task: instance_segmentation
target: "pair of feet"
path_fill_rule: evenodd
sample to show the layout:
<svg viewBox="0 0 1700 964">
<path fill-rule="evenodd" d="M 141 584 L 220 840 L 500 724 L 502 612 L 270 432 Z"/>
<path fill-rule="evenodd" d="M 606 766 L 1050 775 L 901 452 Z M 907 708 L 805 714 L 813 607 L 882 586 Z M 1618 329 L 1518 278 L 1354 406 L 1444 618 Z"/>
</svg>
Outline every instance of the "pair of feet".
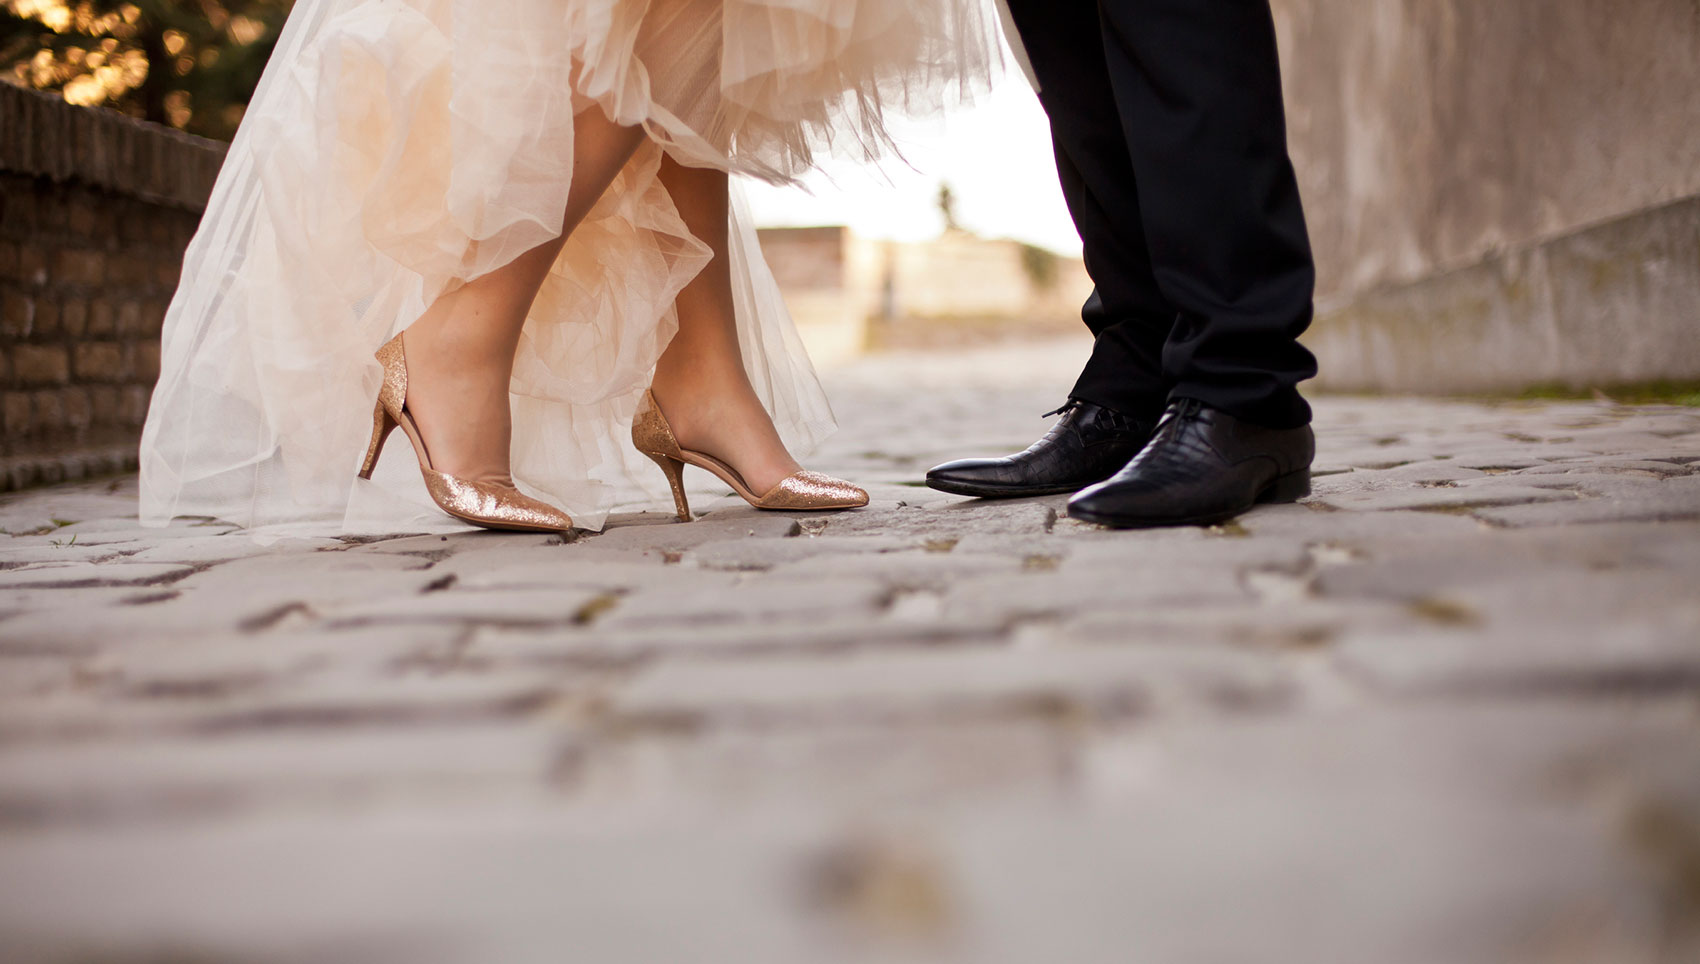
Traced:
<svg viewBox="0 0 1700 964">
<path fill-rule="evenodd" d="M 485 352 L 421 325 L 406 334 L 407 404 L 436 471 L 476 483 L 511 487 L 510 450 L 509 365 L 498 352 Z M 732 466 L 755 493 L 763 493 L 802 470 L 786 448 L 740 366 L 703 360 L 699 364 L 659 366 L 651 389 L 682 448 L 706 453 Z"/>
<path fill-rule="evenodd" d="M 1005 458 L 961 460 L 934 467 L 927 475 L 928 486 L 945 492 L 989 498 L 1009 498 L 1075 493 L 1067 505 L 1070 518 L 1118 528 L 1218 524 L 1265 502 L 1291 502 L 1308 495 L 1315 440 L 1310 428 L 1273 429 L 1255 425 L 1192 399 L 1177 399 L 1158 417 L 1138 419 L 1092 403 L 1071 399 L 1050 431 L 1026 451 Z"/>
</svg>

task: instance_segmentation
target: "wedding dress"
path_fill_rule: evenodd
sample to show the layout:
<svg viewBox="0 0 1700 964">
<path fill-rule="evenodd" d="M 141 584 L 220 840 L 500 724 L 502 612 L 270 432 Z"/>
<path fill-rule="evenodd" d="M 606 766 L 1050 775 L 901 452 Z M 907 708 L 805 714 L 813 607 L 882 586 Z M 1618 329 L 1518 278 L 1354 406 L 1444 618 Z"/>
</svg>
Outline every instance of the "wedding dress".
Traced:
<svg viewBox="0 0 1700 964">
<path fill-rule="evenodd" d="M 662 156 L 783 184 L 805 172 L 824 152 L 866 160 L 892 154 L 886 116 L 930 113 L 988 81 L 996 50 L 995 18 L 975 0 L 301 0 L 295 6 L 217 183 L 165 323 L 161 371 L 141 445 L 141 521 L 158 526 L 177 516 L 211 516 L 244 526 L 421 531 L 438 518 L 413 466 L 398 458 L 367 482 L 356 478 L 382 373 L 372 353 L 444 293 L 559 235 L 572 173 L 574 115 L 597 108 L 621 125 L 641 125 L 650 137 L 567 244 L 528 316 L 511 383 L 513 475 L 523 490 L 567 510 L 580 525 L 598 529 L 613 506 L 666 497 L 662 480 L 629 444 L 629 428 L 658 357 L 677 328 L 673 299 L 709 260 L 708 248 L 688 232 L 657 176 Z M 833 417 L 740 205 L 734 204 L 730 257 L 745 367 L 787 445 L 801 454 L 833 428 Z"/>
</svg>

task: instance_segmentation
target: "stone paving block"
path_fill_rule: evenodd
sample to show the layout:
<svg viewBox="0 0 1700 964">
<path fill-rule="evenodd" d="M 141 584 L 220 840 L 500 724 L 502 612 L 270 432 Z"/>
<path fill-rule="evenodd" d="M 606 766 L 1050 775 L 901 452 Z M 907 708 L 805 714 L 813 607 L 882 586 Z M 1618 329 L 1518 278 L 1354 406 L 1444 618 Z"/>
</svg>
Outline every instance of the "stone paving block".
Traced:
<svg viewBox="0 0 1700 964">
<path fill-rule="evenodd" d="M 1580 571 L 1525 575 L 1489 582 L 1473 582 L 1450 587 L 1439 598 L 1445 617 L 1387 632 L 1352 626 L 1340 643 L 1341 658 L 1351 670 L 1386 686 L 1417 689 L 1493 686 L 1538 692 L 1544 687 L 1556 693 L 1620 687 L 1693 687 L 1700 678 L 1700 594 L 1694 594 L 1692 574 L 1657 570 L 1631 570 L 1620 572 Z"/>
<path fill-rule="evenodd" d="M 10 540 L 0 539 L 0 571 L 44 564 L 105 562 L 124 558 L 119 547 L 109 545 L 101 546 L 71 545 L 67 539 L 62 545 L 36 545 L 14 546 L 7 545 Z M 128 561 L 160 561 L 131 559 Z"/>
<path fill-rule="evenodd" d="M 562 768 L 562 789 L 577 805 L 630 811 L 723 813 L 753 806 L 819 808 L 854 819 L 870 811 L 964 804 L 1010 798 L 1059 797 L 1073 790 L 1078 740 L 1069 725 L 1029 720 L 907 720 L 897 726 L 851 720 L 799 728 L 708 728 L 692 732 L 636 731 L 588 744 Z"/>
<path fill-rule="evenodd" d="M 1539 467 L 1550 463 L 1543 459 L 1517 454 L 1508 454 L 1500 445 L 1489 445 L 1472 452 L 1461 452 L 1453 457 L 1452 462 L 1460 467 L 1478 469 L 1489 473 L 1502 472 L 1514 472 L 1526 469 Z"/>
<path fill-rule="evenodd" d="M 5 638 L 3 648 L 85 655 L 111 647 L 135 645 L 148 640 L 170 641 L 210 634 L 225 634 L 246 626 L 258 628 L 307 610 L 304 602 L 281 603 L 269 598 L 201 591 L 185 593 L 166 586 L 160 594 L 139 596 L 139 603 L 119 600 L 117 604 L 88 609 L 40 608 L 0 623 L 0 637 Z"/>
<path fill-rule="evenodd" d="M 1216 604 L 1193 607 L 1168 607 L 1142 612 L 1080 614 L 1055 621 L 1021 626 L 1012 637 L 1012 644 L 1019 646 L 1084 645 L 1221 644 L 1292 653 L 1324 652 L 1350 631 L 1379 632 L 1408 627 L 1419 621 L 1416 615 L 1370 601 L 1305 599 L 1275 604 L 1246 602 L 1235 605 Z"/>
<path fill-rule="evenodd" d="M 531 626 L 538 627 L 557 626 L 589 621 L 594 616 L 585 608 L 607 595 L 606 591 L 592 587 L 559 586 L 547 588 L 519 589 L 454 589 L 413 596 L 348 601 L 319 609 L 318 613 L 333 625 L 341 626 L 371 623 L 402 623 Z"/>
<path fill-rule="evenodd" d="M 89 520 L 64 526 L 38 538 L 48 538 L 67 542 L 74 538 L 79 545 L 98 545 L 118 543 L 153 543 L 175 539 L 195 539 L 232 534 L 237 531 L 234 527 L 220 524 L 195 524 L 178 521 L 167 527 L 151 528 L 142 526 L 133 518 L 134 510 L 132 506 L 130 518 Z"/>
<path fill-rule="evenodd" d="M 429 797 L 439 806 L 453 807 L 543 789 L 562 750 L 563 736 L 557 728 L 504 722 L 331 733 L 249 731 L 215 739 L 171 737 L 110 743 L 103 742 L 0 747 L 0 827 L 10 830 L 101 826 L 156 826 L 269 812 L 327 813 L 380 806 L 385 799 Z"/>
<path fill-rule="evenodd" d="M 1477 513 L 1480 517 L 1497 525 L 1512 527 L 1574 525 L 1651 521 L 1683 521 L 1700 519 L 1700 486 L 1686 484 L 1696 481 L 1694 476 L 1650 484 L 1643 494 L 1586 500 L 1574 503 L 1562 502 L 1540 505 L 1523 505 L 1486 509 Z"/>
<path fill-rule="evenodd" d="M 4 656 L 0 661 L 0 700 L 20 700 L 45 694 L 66 687 L 78 672 L 78 664 L 52 655 L 27 655 L 0 651 Z"/>
<path fill-rule="evenodd" d="M 1625 474 L 1659 479 L 1690 474 L 1691 470 L 1688 466 L 1676 462 L 1646 459 L 1599 458 L 1570 462 L 1548 463 L 1520 470 L 1515 473 L 1520 476 L 1534 476 L 1546 474 L 1588 473 L 1593 474 Z"/>
<path fill-rule="evenodd" d="M 469 583 L 487 579 L 500 572 L 504 580 L 511 577 L 523 579 L 525 572 L 533 567 L 575 566 L 590 567 L 603 565 L 626 566 L 647 566 L 658 570 L 667 563 L 667 553 L 659 551 L 606 549 L 597 546 L 595 538 L 588 537 L 572 543 L 545 543 L 521 542 L 510 545 L 498 539 L 483 545 L 470 545 L 443 555 L 425 554 L 421 558 L 435 558 L 430 567 L 432 573 L 439 577 L 454 576 L 457 583 Z"/>
<path fill-rule="evenodd" d="M 296 557 L 264 557 L 227 563 L 159 587 L 131 586 L 127 604 L 85 609 L 38 607 L 0 623 L 0 649 L 56 649 L 76 655 L 152 639 L 169 640 L 314 622 L 320 613 L 343 603 L 409 600 L 431 583 L 429 572 L 400 568 L 410 562 L 397 556 L 381 562 L 339 558 L 342 554 L 314 553 Z"/>
<path fill-rule="evenodd" d="M 200 730 L 220 732 L 287 726 L 310 728 L 342 725 L 343 721 L 381 726 L 532 718 L 562 695 L 600 685 L 599 678 L 581 678 L 568 672 L 502 672 L 464 673 L 421 671 L 398 672 L 376 681 L 366 674 L 335 674 L 297 686 L 255 694 L 240 694 L 229 700 L 213 700 L 215 714 L 203 713 Z"/>
<path fill-rule="evenodd" d="M 1518 473 L 1513 476 L 1520 485 L 1569 491 L 1585 498 L 1640 498 L 1657 495 L 1662 489 L 1663 479 L 1647 475 L 1630 475 L 1615 473 L 1573 471 L 1568 473 L 1531 475 Z M 1459 488 L 1470 488 L 1471 482 L 1458 482 Z"/>
<path fill-rule="evenodd" d="M 1337 509 L 1356 511 L 1381 511 L 1411 509 L 1465 509 L 1526 504 L 1544 502 L 1575 501 L 1577 496 L 1570 492 L 1516 484 L 1499 477 L 1486 479 L 1497 484 L 1468 487 L 1408 487 L 1368 488 L 1336 494 L 1320 493 L 1313 497 L 1316 501 Z"/>
<path fill-rule="evenodd" d="M 17 569 L 0 570 L 0 591 L 35 588 L 74 588 L 83 587 L 157 585 L 171 582 L 192 572 L 189 566 L 119 562 L 103 564 L 83 562 L 79 563 L 50 564 Z"/>
<path fill-rule="evenodd" d="M 944 611 L 946 618 L 977 618 L 1012 624 L 1019 620 L 1068 615 L 1083 611 L 1128 611 L 1160 606 L 1185 606 L 1215 603 L 1229 604 L 1252 598 L 1237 572 L 1229 568 L 1192 567 L 1180 569 L 1153 567 L 1132 575 L 1124 571 L 1100 570 L 1057 572 L 1025 572 L 1018 575 L 974 577 L 958 581 L 945 596 Z"/>
<path fill-rule="evenodd" d="M 145 549 L 149 544 L 132 540 L 105 540 L 97 538 L 77 539 L 73 545 L 73 536 L 69 534 L 61 536 L 58 529 L 51 529 L 38 534 L 11 536 L 0 536 L 0 544 L 13 551 L 36 550 L 50 552 L 67 548 L 78 550 L 99 550 L 114 558 Z"/>
<path fill-rule="evenodd" d="M 173 563 L 203 566 L 249 557 L 307 553 L 341 547 L 341 541 L 327 538 L 311 539 L 290 539 L 270 544 L 262 544 L 237 531 L 225 535 L 205 538 L 188 538 L 172 540 L 130 552 L 125 557 L 128 562 Z"/>
<path fill-rule="evenodd" d="M 1614 780 L 1617 761 L 1692 729 L 1692 717 L 1675 704 L 1640 710 L 1524 703 L 1495 707 L 1440 705 L 1414 711 L 1352 710 L 1258 723 L 1244 721 L 1137 732 L 1103 741 L 1083 766 L 1111 813 L 1136 808 L 1152 840 L 1162 840 L 1165 827 L 1203 843 L 1207 826 L 1231 835 L 1211 842 L 1220 856 L 1186 864 L 1199 869 L 1228 858 L 1240 869 L 1225 887 L 1200 872 L 1188 899 L 1205 901 L 1213 914 L 1248 895 L 1237 888 L 1270 895 L 1283 886 L 1294 901 L 1347 914 L 1323 936 L 1305 930 L 1306 959 L 1515 961 L 1531 947 L 1552 947 L 1583 961 L 1660 960 L 1661 933 L 1682 922 L 1644 854 L 1637 852 L 1635 814 L 1648 803 L 1639 787 Z M 1368 847 L 1380 855 L 1386 872 L 1349 895 L 1326 882 Z M 1160 827 L 1158 814 L 1189 800 L 1210 816 Z M 1586 904 L 1602 908 L 1580 929 L 1565 923 L 1565 909 Z M 1217 945 L 1225 959 L 1239 959 L 1231 945 Z M 1690 738 L 1685 763 L 1700 764 Z M 1185 914 L 1189 905 L 1178 901 L 1164 910 Z M 1191 891 L 1195 883 L 1173 879 L 1170 884 Z M 1074 887 L 1057 902 L 1085 896 Z M 1577 806 L 1592 796 L 1603 806 Z M 1198 933 L 1196 920 L 1178 933 Z"/>
<path fill-rule="evenodd" d="M 1385 542 L 1396 543 L 1405 539 L 1436 535 L 1453 535 L 1466 538 L 1486 531 L 1482 524 L 1466 515 L 1400 510 L 1369 512 L 1334 511 L 1319 505 L 1270 506 L 1236 520 L 1237 526 L 1256 537 L 1279 536 L 1301 538 L 1313 543 L 1367 544 Z"/>
<path fill-rule="evenodd" d="M 1349 466 L 1359 470 L 1379 470 L 1392 469 L 1414 463 L 1431 461 L 1450 454 L 1433 446 L 1383 445 L 1358 446 L 1334 444 L 1319 438 L 1319 449 L 1325 448 L 1332 464 Z"/>
<path fill-rule="evenodd" d="M 457 532 L 414 535 L 395 538 L 383 538 L 352 545 L 346 550 L 353 555 L 376 554 L 417 554 L 427 556 L 446 556 L 459 553 L 474 553 L 482 551 L 515 551 L 564 546 L 565 540 L 559 534 L 499 533 L 481 529 L 470 529 Z"/>
<path fill-rule="evenodd" d="M 1377 477 L 1392 481 L 1414 483 L 1452 482 L 1465 479 L 1482 477 L 1485 473 L 1480 470 L 1460 465 L 1452 460 L 1434 460 L 1423 462 L 1416 462 L 1374 473 Z"/>
<path fill-rule="evenodd" d="M 1066 499 L 1058 498 L 990 502 L 982 500 L 949 503 L 929 506 L 914 505 L 879 513 L 844 514 L 832 517 L 821 535 L 830 539 L 845 535 L 877 535 L 907 539 L 936 540 L 975 534 L 1021 534 L 1040 535 L 1048 532 L 1059 516 Z"/>
<path fill-rule="evenodd" d="M 562 671 L 547 673 L 533 668 L 514 673 L 402 673 L 374 678 L 370 673 L 330 674 L 277 681 L 275 686 L 210 688 L 198 691 L 153 692 L 86 686 L 0 706 L 0 746 L 45 743 L 93 742 L 196 735 L 211 737 L 282 731 L 351 733 L 365 730 L 524 720 L 534 718 L 582 685 Z"/>
<path fill-rule="evenodd" d="M 55 531 L 69 520 L 55 514 L 61 511 L 73 511 L 73 496 L 68 493 L 51 504 L 37 496 L 29 500 L 16 496 L 0 500 L 0 543 L 17 538 L 31 538 Z"/>
<path fill-rule="evenodd" d="M 877 580 L 861 578 L 795 580 L 776 577 L 747 576 L 731 587 L 679 592 L 663 586 L 642 589 L 622 599 L 619 605 L 597 620 L 598 629 L 610 630 L 663 625 L 699 626 L 716 623 L 759 624 L 764 621 L 787 618 L 831 620 L 877 613 L 885 604 L 891 592 Z"/>
<path fill-rule="evenodd" d="M 467 635 L 462 627 L 451 625 L 387 625 L 350 628 L 318 628 L 295 632 L 220 633 L 158 645 L 134 645 L 107 649 L 79 664 L 84 684 L 121 697 L 166 699 L 289 686 L 308 678 L 325 679 L 331 676 L 384 678 L 411 664 L 441 660 Z"/>
<path fill-rule="evenodd" d="M 623 592 L 649 586 L 663 585 L 689 591 L 731 586 L 737 577 L 733 573 L 709 571 L 694 564 L 667 564 L 660 558 L 639 562 L 605 560 L 593 555 L 514 565 L 503 564 L 487 568 L 473 560 L 456 560 L 452 570 L 458 573 L 455 589 L 583 589 L 601 592 Z M 749 543 L 788 544 L 791 540 L 743 540 Z M 444 571 L 440 565 L 433 572 Z"/>
<path fill-rule="evenodd" d="M 1212 536 L 1193 540 L 1139 541 L 1106 540 L 1077 546 L 1060 565 L 1063 572 L 1123 573 L 1131 580 L 1141 578 L 1154 569 L 1161 579 L 1172 579 L 1180 569 L 1197 569 L 1207 579 L 1217 572 L 1241 572 L 1258 569 L 1304 570 L 1312 563 L 1311 551 L 1304 541 L 1290 537 L 1257 537 Z"/>
<path fill-rule="evenodd" d="M 421 588 L 439 578 L 429 572 L 429 561 L 398 554 L 355 555 L 345 552 L 315 552 L 271 555 L 236 560 L 209 568 L 181 581 L 177 588 L 185 591 L 238 592 L 257 594 L 267 598 L 344 600 L 361 598 L 398 591 L 398 587 L 409 586 Z"/>
<path fill-rule="evenodd" d="M 70 589 L 50 588 L 8 589 L 0 593 L 0 618 L 27 612 L 50 609 L 77 612 L 138 599 L 147 599 L 158 595 L 163 591 L 140 587 L 109 587 Z M 0 631 L 0 638 L 4 638 L 4 633 Z"/>
<path fill-rule="evenodd" d="M 1680 692 L 1694 689 L 1694 680 L 1700 677 L 1700 619 L 1682 626 L 1528 623 L 1495 626 L 1470 632 L 1431 626 L 1380 632 L 1354 630 L 1339 643 L 1340 671 L 1385 693 L 1528 696 L 1549 695 Z"/>
<path fill-rule="evenodd" d="M 1316 575 L 1316 590 L 1324 596 L 1419 601 L 1457 588 L 1510 580 L 1545 580 L 1555 573 L 1599 571 L 1637 566 L 1642 548 L 1632 543 L 1607 539 L 1556 546 L 1545 540 L 1517 538 L 1520 533 L 1499 532 L 1471 540 L 1436 537 L 1377 547 L 1371 557 L 1345 565 L 1322 568 Z"/>
<path fill-rule="evenodd" d="M 600 961 L 736 960 L 756 964 L 815 961 L 831 964 L 863 957 L 808 911 L 809 851 L 793 837 L 742 825 L 715 835 L 696 825 L 582 828 L 535 804 L 496 821 L 436 816 L 401 820 L 385 814 L 328 824 L 283 815 L 201 831 L 168 827 L 0 841 L 0 889 L 18 895 L 0 909 L 0 929 L 36 959 L 125 955 L 130 947 L 167 945 L 177 957 L 257 959 L 288 964 L 333 960 L 369 964 L 580 959 Z M 93 920 L 73 904 L 107 908 Z"/>
<path fill-rule="evenodd" d="M 1209 718 L 1156 727 L 1135 727 L 1106 731 L 1089 739 L 1083 754 L 1083 790 L 1108 802 L 1124 803 L 1185 785 L 1215 793 L 1237 784 L 1311 795 L 1409 793 L 1431 800 L 1492 799 L 1508 805 L 1537 802 L 1559 803 L 1588 793 L 1587 781 L 1610 781 L 1613 768 L 1648 775 L 1634 759 L 1638 745 L 1662 751 L 1682 742 L 1680 757 L 1700 762 L 1700 746 L 1682 738 L 1693 726 L 1692 714 L 1678 698 L 1633 706 L 1534 699 L 1503 703 L 1438 700 L 1348 706 L 1291 714 L 1277 719 Z M 1602 768 L 1578 769 L 1583 761 Z"/>
<path fill-rule="evenodd" d="M 587 629 L 558 629 L 542 632 L 489 627 L 478 629 L 458 660 L 476 666 L 623 664 L 664 657 L 711 659 L 771 653 L 839 653 L 856 650 L 916 648 L 924 649 L 987 644 L 1003 638 L 1005 626 L 980 618 L 903 619 L 896 611 L 905 597 L 899 595 L 891 611 L 839 614 L 823 621 L 803 613 L 752 621 L 658 623 L 654 625 L 626 626 L 599 620 Z"/>
<path fill-rule="evenodd" d="M 943 592 L 956 580 L 967 577 L 1001 573 L 1015 573 L 1030 565 L 1052 566 L 1056 563 L 1045 556 L 1040 564 L 1028 560 L 1042 557 L 1021 558 L 1012 556 L 954 551 L 947 553 L 929 552 L 923 549 L 898 552 L 834 554 L 819 554 L 775 567 L 770 573 L 777 578 L 817 581 L 822 587 L 829 587 L 838 579 L 874 579 L 895 590 Z M 835 545 L 846 540 L 819 540 L 826 545 Z"/>
<path fill-rule="evenodd" d="M 1122 541 L 1113 537 L 1134 538 L 1132 533 L 1112 533 L 1108 530 L 1065 519 L 1059 519 L 1049 534 L 1003 533 L 975 533 L 919 541 L 919 547 L 927 551 L 1000 556 L 1023 560 L 1046 560 L 1059 561 L 1067 558 L 1077 546 L 1096 540 Z M 1176 533 L 1178 538 L 1187 538 L 1199 530 L 1155 530 Z M 1151 533 L 1138 533 L 1142 541 L 1150 541 Z"/>
<path fill-rule="evenodd" d="M 732 571 L 753 571 L 767 569 L 824 555 L 842 557 L 860 554 L 884 554 L 913 548 L 912 540 L 879 535 L 839 536 L 829 539 L 812 536 L 783 539 L 738 539 L 706 542 L 688 551 L 690 560 L 696 566 L 709 569 Z"/>
<path fill-rule="evenodd" d="M 1093 810 L 1076 822 L 1032 821 L 1025 832 L 1012 825 L 973 821 L 949 836 L 958 877 L 973 882 L 967 905 L 1000 911 L 997 920 L 974 933 L 969 953 L 974 960 L 1014 962 L 1041 959 L 1101 962 L 1123 960 L 1130 945 L 1153 960 L 1244 960 L 1276 945 L 1318 964 L 1355 962 L 1488 964 L 1519 959 L 1527 946 L 1563 948 L 1588 962 L 1644 959 L 1658 943 L 1641 912 L 1658 900 L 1633 859 L 1617 854 L 1584 817 L 1542 809 L 1498 808 L 1474 815 L 1418 795 L 1401 799 L 1383 793 L 1346 801 L 1245 789 L 1230 800 L 1183 790 L 1161 795 L 1124 814 Z M 1578 906 L 1605 908 L 1588 930 L 1563 924 Z M 1381 869 L 1368 880 L 1351 871 L 1367 853 Z M 1225 916 L 1243 923 L 1256 937 L 1212 926 Z M 1167 880 L 1157 881 L 1148 868 L 1178 867 Z M 1234 867 L 1233 873 L 1207 873 L 1210 865 Z"/>
<path fill-rule="evenodd" d="M 648 521 L 634 524 L 611 525 L 600 534 L 587 540 L 587 545 L 606 550 L 652 550 L 683 551 L 711 541 L 744 538 L 784 538 L 801 534 L 800 520 L 811 518 L 806 514 L 763 512 L 745 506 L 722 510 L 687 523 L 679 523 L 672 516 L 652 515 Z"/>
<path fill-rule="evenodd" d="M 668 661 L 640 674 L 613 695 L 613 712 L 621 717 L 663 725 L 728 723 L 777 725 L 822 719 L 859 720 L 958 717 L 1053 717 L 1075 714 L 1130 715 L 1148 711 L 1155 702 L 1190 702 L 1231 709 L 1282 702 L 1294 695 L 1281 665 L 1261 654 L 1226 648 L 1114 648 L 1060 647 L 1043 651 L 977 647 L 924 652 L 850 654 L 842 658 L 770 657 L 723 661 Z"/>
</svg>

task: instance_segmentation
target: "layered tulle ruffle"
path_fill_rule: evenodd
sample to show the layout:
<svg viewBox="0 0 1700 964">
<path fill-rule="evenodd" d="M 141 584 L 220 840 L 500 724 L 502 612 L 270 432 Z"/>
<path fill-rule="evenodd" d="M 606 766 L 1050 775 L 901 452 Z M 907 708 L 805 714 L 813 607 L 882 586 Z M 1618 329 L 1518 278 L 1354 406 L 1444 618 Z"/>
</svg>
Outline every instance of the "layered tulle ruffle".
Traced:
<svg viewBox="0 0 1700 964">
<path fill-rule="evenodd" d="M 142 446 L 142 518 L 153 524 L 181 515 L 214 516 L 250 526 L 333 523 L 348 529 L 414 528 L 437 519 L 407 458 L 387 458 L 372 483 L 354 481 L 380 373 L 371 353 L 444 291 L 489 272 L 558 234 L 572 174 L 574 116 L 594 106 L 621 124 L 643 125 L 651 138 L 568 242 L 527 322 L 513 381 L 514 474 L 523 489 L 563 506 L 583 524 L 598 526 L 614 504 L 663 496 L 662 481 L 631 449 L 624 433 L 659 354 L 676 328 L 673 299 L 707 262 L 709 249 L 688 232 L 657 176 L 663 150 L 682 161 L 782 182 L 806 170 L 821 152 L 868 159 L 889 153 L 886 113 L 918 114 L 957 98 L 985 77 L 993 39 L 977 2 L 900 0 L 305 0 L 297 5 L 222 173 L 167 320 L 162 367 Z M 746 366 L 788 444 L 804 452 L 832 427 L 831 414 L 744 215 L 733 214 L 731 264 Z"/>
</svg>

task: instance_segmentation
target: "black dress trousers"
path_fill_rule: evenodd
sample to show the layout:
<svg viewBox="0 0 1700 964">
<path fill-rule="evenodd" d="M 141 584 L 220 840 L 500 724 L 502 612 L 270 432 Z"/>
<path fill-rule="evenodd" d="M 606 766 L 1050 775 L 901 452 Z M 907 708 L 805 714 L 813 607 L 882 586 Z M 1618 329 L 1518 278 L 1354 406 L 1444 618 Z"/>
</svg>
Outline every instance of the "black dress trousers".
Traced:
<svg viewBox="0 0 1700 964">
<path fill-rule="evenodd" d="M 1097 341 L 1072 396 L 1136 416 L 1154 415 L 1172 398 L 1194 398 L 1237 417 L 1276 429 L 1307 424 L 1311 411 L 1294 386 L 1316 373 L 1315 358 L 1296 341 L 1312 320 L 1315 273 L 1299 192 L 1288 152 L 1276 38 L 1268 0 L 1009 0 L 1010 10 L 1041 85 L 1040 99 L 1049 116 L 1062 189 L 1083 240 L 1087 269 L 1097 288 L 1082 312 Z"/>
</svg>

